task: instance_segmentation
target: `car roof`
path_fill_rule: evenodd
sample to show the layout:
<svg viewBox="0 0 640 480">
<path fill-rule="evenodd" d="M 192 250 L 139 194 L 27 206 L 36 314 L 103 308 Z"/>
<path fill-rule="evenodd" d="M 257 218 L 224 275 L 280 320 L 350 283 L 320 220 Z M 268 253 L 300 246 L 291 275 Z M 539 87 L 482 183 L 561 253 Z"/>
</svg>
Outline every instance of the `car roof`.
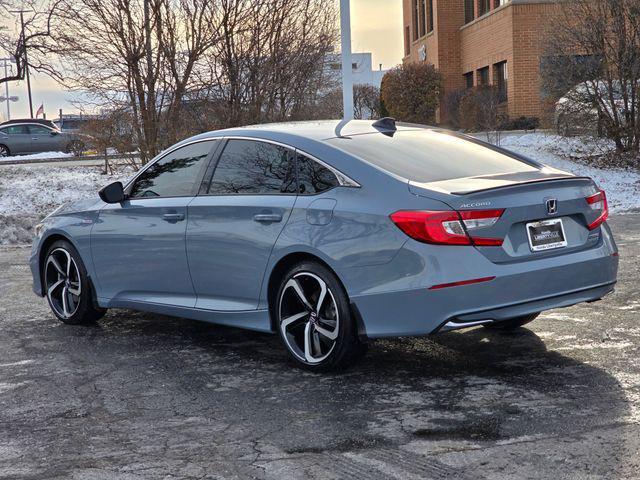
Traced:
<svg viewBox="0 0 640 480">
<path fill-rule="evenodd" d="M 201 138 L 240 135 L 247 135 L 268 138 L 272 135 L 280 135 L 295 136 L 318 141 L 328 140 L 332 138 L 366 134 L 390 132 L 390 128 L 374 127 L 374 120 L 319 120 L 315 121 L 307 121 L 260 124 L 214 131 L 198 136 Z M 395 125 L 397 131 L 431 128 L 420 125 L 399 123 Z"/>
<path fill-rule="evenodd" d="M 8 125 L 25 124 L 36 124 L 50 127 L 55 125 L 52 120 L 34 119 L 13 119 L 0 123 L 0 127 Z"/>
</svg>

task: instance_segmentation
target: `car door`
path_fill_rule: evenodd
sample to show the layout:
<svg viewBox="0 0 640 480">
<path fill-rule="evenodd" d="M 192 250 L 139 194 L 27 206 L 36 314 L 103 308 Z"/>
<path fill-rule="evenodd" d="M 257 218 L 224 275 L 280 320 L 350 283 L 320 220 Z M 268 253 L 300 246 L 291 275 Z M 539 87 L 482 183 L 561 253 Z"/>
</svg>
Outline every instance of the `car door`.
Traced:
<svg viewBox="0 0 640 480">
<path fill-rule="evenodd" d="M 168 153 L 142 172 L 126 189 L 127 199 L 122 203 L 105 205 L 100 212 L 91 234 L 91 248 L 99 289 L 100 296 L 122 302 L 146 302 L 184 307 L 194 307 L 195 296 L 187 262 L 185 243 L 188 204 L 192 201 L 199 188 L 216 141 L 202 141 L 181 147 Z"/>
<path fill-rule="evenodd" d="M 41 125 L 30 124 L 28 127 L 31 138 L 31 151 L 35 153 L 43 152 L 60 151 L 64 150 L 65 146 L 61 145 L 59 134 L 51 129 Z"/>
<path fill-rule="evenodd" d="M 23 154 L 31 152 L 32 143 L 30 134 L 26 125 L 10 125 L 5 127 L 0 128 L 0 143 L 4 144 L 9 150 L 11 154 Z"/>
<path fill-rule="evenodd" d="M 273 247 L 289 216 L 296 199 L 296 183 L 293 152 L 285 147 L 268 142 L 248 139 L 231 139 L 226 142 L 219 155 L 208 187 L 188 206 L 187 251 L 191 273 L 197 297 L 196 307 L 203 309 L 225 311 L 257 310 L 263 276 Z"/>
</svg>

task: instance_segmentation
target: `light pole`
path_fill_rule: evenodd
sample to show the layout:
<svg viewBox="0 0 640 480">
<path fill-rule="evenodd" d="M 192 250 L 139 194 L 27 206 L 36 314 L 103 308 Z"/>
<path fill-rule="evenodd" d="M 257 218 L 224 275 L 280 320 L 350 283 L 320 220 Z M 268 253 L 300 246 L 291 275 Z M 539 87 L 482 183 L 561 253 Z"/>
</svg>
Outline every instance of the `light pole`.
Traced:
<svg viewBox="0 0 640 480">
<path fill-rule="evenodd" d="M 28 10 L 15 10 L 10 12 L 12 13 L 20 15 L 21 29 L 21 40 L 24 51 L 23 57 L 24 59 L 27 84 L 28 94 L 30 113 L 30 118 L 33 118 L 33 108 L 31 87 L 30 78 L 29 66 L 27 54 L 27 46 L 25 40 L 24 12 Z"/>
<path fill-rule="evenodd" d="M 341 45 L 342 65 L 343 104 L 343 116 L 344 120 L 351 120 L 354 116 L 353 93 L 352 70 L 351 45 L 350 0 L 340 0 Z"/>
<path fill-rule="evenodd" d="M 9 82 L 7 81 L 3 83 L 5 83 L 5 97 L 0 97 L 0 101 L 6 101 L 7 116 L 7 120 L 11 120 L 10 107 L 10 103 L 11 101 L 15 102 L 18 101 L 18 97 L 11 97 L 9 93 Z M 4 77 L 7 78 L 8 76 L 8 67 L 14 60 L 10 58 L 0 58 L 0 59 L 4 64 Z"/>
</svg>

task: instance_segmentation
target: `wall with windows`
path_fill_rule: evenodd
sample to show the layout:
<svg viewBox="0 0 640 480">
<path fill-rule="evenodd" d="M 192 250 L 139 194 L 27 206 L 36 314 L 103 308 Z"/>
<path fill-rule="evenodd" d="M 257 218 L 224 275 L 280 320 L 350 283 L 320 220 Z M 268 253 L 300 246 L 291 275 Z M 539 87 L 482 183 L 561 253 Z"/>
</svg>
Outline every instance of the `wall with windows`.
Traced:
<svg viewBox="0 0 640 480">
<path fill-rule="evenodd" d="M 486 83 L 497 87 L 505 100 L 505 109 L 509 116 L 541 116 L 543 112 L 540 88 L 540 59 L 543 53 L 546 30 L 552 23 L 552 18 L 558 14 L 558 6 L 548 0 L 403 0 L 405 33 L 405 62 L 429 61 L 443 73 L 445 92 Z M 433 31 L 429 32 L 429 8 L 433 13 Z M 446 120 L 446 112 L 441 118 Z"/>
</svg>

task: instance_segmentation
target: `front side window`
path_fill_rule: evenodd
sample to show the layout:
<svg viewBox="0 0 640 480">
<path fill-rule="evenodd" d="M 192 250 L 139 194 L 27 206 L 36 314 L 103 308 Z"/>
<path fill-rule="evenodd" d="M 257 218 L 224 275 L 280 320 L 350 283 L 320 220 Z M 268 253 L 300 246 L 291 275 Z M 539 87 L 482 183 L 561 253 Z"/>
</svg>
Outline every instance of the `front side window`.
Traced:
<svg viewBox="0 0 640 480">
<path fill-rule="evenodd" d="M 29 133 L 26 126 L 24 125 L 16 125 L 14 126 L 10 126 L 0 129 L 0 133 L 1 132 L 7 135 L 12 135 L 27 134 Z"/>
<path fill-rule="evenodd" d="M 299 194 L 316 194 L 330 189 L 334 187 L 339 186 L 339 182 L 336 176 L 331 170 L 319 163 L 302 154 L 298 153 L 297 156 L 298 174 Z"/>
<path fill-rule="evenodd" d="M 177 197 L 184 196 L 193 196 L 196 183 L 206 165 L 208 156 L 215 142 L 211 141 L 204 141 L 182 147 L 170 153 L 156 162 L 142 173 L 135 181 L 129 196 L 131 198 Z"/>
<path fill-rule="evenodd" d="M 292 153 L 289 149 L 269 143 L 252 140 L 229 140 L 219 159 L 212 178 L 208 193 L 213 195 L 246 194 L 260 195 L 265 194 L 294 194 L 296 190 L 296 180 Z"/>
<path fill-rule="evenodd" d="M 29 130 L 32 135 L 49 135 L 52 130 L 47 128 L 43 126 L 35 125 L 29 125 Z"/>
</svg>

